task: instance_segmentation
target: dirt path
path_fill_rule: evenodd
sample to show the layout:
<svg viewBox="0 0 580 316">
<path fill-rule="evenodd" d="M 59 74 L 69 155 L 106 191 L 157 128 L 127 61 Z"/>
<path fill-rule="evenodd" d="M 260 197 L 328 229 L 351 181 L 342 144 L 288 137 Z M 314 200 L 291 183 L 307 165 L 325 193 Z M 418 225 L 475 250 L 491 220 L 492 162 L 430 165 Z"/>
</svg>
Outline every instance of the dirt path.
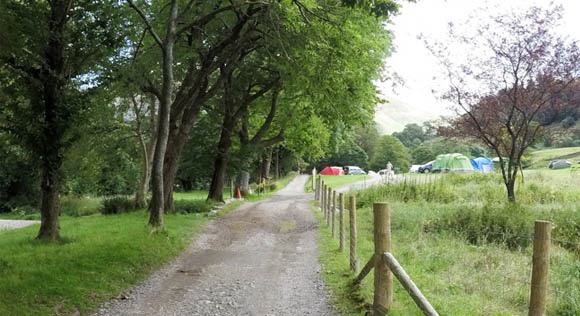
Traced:
<svg viewBox="0 0 580 316">
<path fill-rule="evenodd" d="M 40 221 L 24 220 L 0 220 L 0 230 L 16 229 L 36 224 L 40 224 Z"/>
<path fill-rule="evenodd" d="M 316 238 L 317 221 L 311 213 L 309 201 L 313 196 L 304 193 L 303 188 L 308 176 L 298 176 L 284 189 L 270 199 L 253 203 L 246 203 L 236 210 L 210 223 L 187 250 L 173 262 L 151 276 L 145 283 L 134 288 L 125 299 L 114 300 L 103 305 L 96 315 L 102 316 L 107 315 L 256 315 L 335 315 L 329 305 L 320 274 Z"/>
</svg>

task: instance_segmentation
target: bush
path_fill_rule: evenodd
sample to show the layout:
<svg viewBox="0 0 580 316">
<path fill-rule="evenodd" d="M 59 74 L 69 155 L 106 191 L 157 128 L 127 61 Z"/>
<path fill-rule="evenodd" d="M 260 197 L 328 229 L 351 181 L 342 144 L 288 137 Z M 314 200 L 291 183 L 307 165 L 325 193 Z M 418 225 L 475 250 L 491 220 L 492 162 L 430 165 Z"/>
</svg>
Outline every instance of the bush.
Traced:
<svg viewBox="0 0 580 316">
<path fill-rule="evenodd" d="M 424 224 L 425 231 L 430 232 L 436 232 L 447 231 L 464 238 L 470 243 L 474 245 L 481 245 L 487 243 L 493 243 L 502 244 L 513 250 L 520 248 L 524 248 L 531 244 L 532 236 L 532 221 L 520 205 L 508 203 L 504 205 L 486 205 L 482 208 L 476 209 L 456 211 L 444 214 L 439 217 Z"/>
<path fill-rule="evenodd" d="M 133 199 L 129 197 L 123 196 L 114 196 L 116 197 L 111 197 L 103 199 L 102 206 L 100 212 L 105 215 L 126 213 L 128 212 L 135 211 L 136 209 Z"/>
<path fill-rule="evenodd" d="M 39 213 L 39 209 L 36 207 L 35 207 L 28 205 L 23 205 L 21 206 L 15 207 L 12 211 L 13 214 L 22 215 L 20 216 L 27 215 L 35 214 Z"/>
<path fill-rule="evenodd" d="M 213 202 L 202 200 L 174 200 L 174 209 L 176 213 L 184 214 L 189 213 L 208 213 L 217 203 Z"/>
<path fill-rule="evenodd" d="M 278 183 L 275 181 L 271 181 L 273 182 L 270 182 L 268 186 L 270 191 L 275 191 L 278 187 Z"/>
</svg>

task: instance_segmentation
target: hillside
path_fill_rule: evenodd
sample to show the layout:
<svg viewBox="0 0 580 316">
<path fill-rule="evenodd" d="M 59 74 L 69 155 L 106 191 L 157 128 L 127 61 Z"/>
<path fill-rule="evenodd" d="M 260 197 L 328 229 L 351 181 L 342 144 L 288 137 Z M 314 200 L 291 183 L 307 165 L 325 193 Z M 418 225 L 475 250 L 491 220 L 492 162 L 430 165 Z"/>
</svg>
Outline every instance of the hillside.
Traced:
<svg viewBox="0 0 580 316">
<path fill-rule="evenodd" d="M 551 160 L 556 159 L 566 159 L 571 162 L 576 163 L 580 162 L 580 147 L 568 147 L 564 148 L 554 148 L 535 151 L 530 154 L 531 159 L 531 163 L 529 168 L 533 169 L 546 168 Z"/>
<path fill-rule="evenodd" d="M 423 122 L 439 118 L 442 114 L 438 107 L 427 104 L 411 104 L 401 100 L 394 96 L 383 96 L 383 98 L 389 102 L 378 105 L 375 114 L 375 121 L 379 129 L 379 133 L 384 134 L 391 134 L 394 132 L 402 131 L 405 125 L 412 123 L 416 123 L 422 125 Z"/>
</svg>

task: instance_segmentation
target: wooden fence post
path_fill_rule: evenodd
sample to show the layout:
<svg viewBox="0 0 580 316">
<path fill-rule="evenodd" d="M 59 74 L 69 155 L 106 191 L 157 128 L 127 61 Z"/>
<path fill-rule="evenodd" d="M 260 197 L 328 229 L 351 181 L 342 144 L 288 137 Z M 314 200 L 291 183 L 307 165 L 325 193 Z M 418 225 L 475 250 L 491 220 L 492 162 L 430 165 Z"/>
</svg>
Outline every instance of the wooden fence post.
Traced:
<svg viewBox="0 0 580 316">
<path fill-rule="evenodd" d="M 331 210 L 332 188 L 328 187 L 327 192 L 327 218 L 326 216 L 327 222 L 327 226 L 330 226 L 330 215 Z"/>
<path fill-rule="evenodd" d="M 325 184 L 323 180 L 321 183 L 321 190 L 319 194 L 320 194 L 319 199 L 320 197 L 320 205 L 321 211 L 324 215 L 325 213 L 325 203 L 324 205 L 325 199 Z"/>
<path fill-rule="evenodd" d="M 385 315 L 391 307 L 392 303 L 393 283 L 393 276 L 386 264 L 383 254 L 386 252 L 391 252 L 390 212 L 389 207 L 387 203 L 373 203 L 374 223 L 375 262 L 374 273 L 374 298 L 373 307 L 374 315 Z"/>
<path fill-rule="evenodd" d="M 331 230 L 332 236 L 334 239 L 335 235 L 335 223 L 336 205 L 336 191 L 333 190 L 332 193 L 332 197 L 331 216 Z"/>
<path fill-rule="evenodd" d="M 318 195 L 316 196 L 319 203 L 321 201 L 320 192 L 320 191 L 322 188 L 322 177 L 318 176 Z"/>
<path fill-rule="evenodd" d="M 322 191 L 323 199 L 322 204 L 323 206 L 322 208 L 324 215 L 325 220 L 327 215 L 326 212 L 326 202 L 328 197 L 327 196 L 327 186 L 325 185 L 324 184 L 322 188 L 323 192 Z"/>
<path fill-rule="evenodd" d="M 344 195 L 343 193 L 339 193 L 339 250 L 340 252 L 344 252 L 345 246 L 345 236 L 344 215 Z"/>
<path fill-rule="evenodd" d="M 423 295 L 396 259 L 391 253 L 388 252 L 384 254 L 384 258 L 390 270 L 395 275 L 402 285 L 407 291 L 416 304 L 423 313 L 424 315 L 431 316 L 440 316 Z"/>
<path fill-rule="evenodd" d="M 533 260 L 531 286 L 529 312 L 528 316 L 542 316 L 546 315 L 546 304 L 548 285 L 549 259 L 550 255 L 549 253 L 551 240 L 551 223 L 547 221 L 535 221 L 533 253 Z"/>
<path fill-rule="evenodd" d="M 314 199 L 317 200 L 318 200 L 319 188 L 319 180 L 317 177 L 316 180 L 315 179 L 313 190 L 314 188 Z"/>
<path fill-rule="evenodd" d="M 355 196 L 349 196 L 349 218 L 350 240 L 350 264 L 351 268 L 355 274 L 358 272 L 358 265 L 359 265 L 357 257 L 357 234 L 356 213 L 356 209 Z"/>
<path fill-rule="evenodd" d="M 315 186 L 316 172 L 316 168 L 313 168 L 312 171 L 312 177 L 311 184 L 314 189 Z"/>
</svg>

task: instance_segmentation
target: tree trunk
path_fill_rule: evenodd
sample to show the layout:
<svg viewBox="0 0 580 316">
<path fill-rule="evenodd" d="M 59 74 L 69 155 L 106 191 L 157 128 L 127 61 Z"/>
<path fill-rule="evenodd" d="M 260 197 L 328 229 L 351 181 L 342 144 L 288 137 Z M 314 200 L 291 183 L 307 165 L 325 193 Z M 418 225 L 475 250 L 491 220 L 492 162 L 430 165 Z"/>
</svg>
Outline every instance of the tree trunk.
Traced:
<svg viewBox="0 0 580 316">
<path fill-rule="evenodd" d="M 164 204 L 164 180 L 163 176 L 164 170 L 164 162 L 168 141 L 170 118 L 170 109 L 174 83 L 173 74 L 173 49 L 175 41 L 176 24 L 178 7 L 177 0 L 171 0 L 170 13 L 167 24 L 166 36 L 162 44 L 163 62 L 163 80 L 159 110 L 158 126 L 157 130 L 158 134 L 158 138 L 155 149 L 152 173 L 152 198 L 150 208 L 150 213 L 149 224 L 156 229 L 162 229 L 164 224 L 163 222 Z"/>
<path fill-rule="evenodd" d="M 214 163 L 214 170 L 207 200 L 211 200 L 219 202 L 224 202 L 223 191 L 225 183 L 226 173 L 228 162 L 227 152 L 223 153 L 220 152 L 217 156 Z"/>
<path fill-rule="evenodd" d="M 228 162 L 229 151 L 232 143 L 232 133 L 235 124 L 235 120 L 230 113 L 226 110 L 224 116 L 218 147 L 217 156 L 214 163 L 214 170 L 207 200 L 212 200 L 220 202 L 224 202 L 223 195 L 223 191 L 225 183 L 226 173 Z"/>
<path fill-rule="evenodd" d="M 42 96 L 44 109 L 43 117 L 42 142 L 40 148 L 42 179 L 41 187 L 42 191 L 41 214 L 41 225 L 36 239 L 46 241 L 52 241 L 60 238 L 59 215 L 60 168 L 62 163 L 62 141 L 64 130 L 61 123 L 67 113 L 63 103 L 65 60 L 64 53 L 65 45 L 63 35 L 65 30 L 69 6 L 67 1 L 52 1 L 51 6 L 47 45 L 44 51 L 46 62 L 41 71 L 41 76 L 43 85 Z"/>
<path fill-rule="evenodd" d="M 280 177 L 280 171 L 279 160 L 280 150 L 280 146 L 277 146 L 276 151 L 275 169 L 276 175 L 276 179 L 279 179 Z"/>
<path fill-rule="evenodd" d="M 271 147 L 267 147 L 269 148 L 265 148 L 263 155 L 262 153 L 261 170 L 261 176 L 265 179 L 269 179 L 270 177 L 270 173 L 272 158 L 273 148 Z"/>
<path fill-rule="evenodd" d="M 146 196 L 149 189 L 152 168 L 151 168 L 154 155 L 154 150 L 156 146 L 156 127 L 155 129 L 156 119 L 155 98 L 151 98 L 150 103 L 151 136 L 150 139 L 149 144 L 146 143 L 140 128 L 137 131 L 142 152 L 143 163 L 140 182 L 135 195 L 135 204 L 136 208 L 142 208 L 146 207 Z"/>
<path fill-rule="evenodd" d="M 511 180 L 510 178 L 506 184 L 507 193 L 508 201 L 514 203 L 512 202 L 516 202 L 515 191 L 515 180 L 513 177 Z"/>
<path fill-rule="evenodd" d="M 152 143 L 148 146 L 143 142 L 141 140 L 142 146 L 142 152 L 143 164 L 141 172 L 141 178 L 135 196 L 135 208 L 142 208 L 146 207 L 146 196 L 149 189 L 149 185 L 151 177 L 151 162 L 153 158 L 154 151 L 153 150 L 155 147 L 154 143 Z"/>
<path fill-rule="evenodd" d="M 49 241 L 58 240 L 60 237 L 59 212 L 59 198 L 60 182 L 58 172 L 62 160 L 57 153 L 43 159 L 42 174 L 42 181 L 41 185 L 42 191 L 42 199 L 40 211 L 41 215 L 41 224 L 39 232 L 36 238 L 43 241 Z"/>
<path fill-rule="evenodd" d="M 163 171 L 164 175 L 164 200 L 166 211 L 170 213 L 174 212 L 173 197 L 173 189 L 179 165 L 179 161 L 184 147 L 187 142 L 190 129 L 183 130 L 185 128 L 173 127 L 168 140 L 167 152 L 166 150 L 164 161 L 164 167 Z"/>
<path fill-rule="evenodd" d="M 240 191 L 244 193 L 245 194 L 249 192 L 249 184 L 250 174 L 248 171 L 242 170 L 239 174 L 237 178 L 236 185 L 236 187 L 240 189 Z"/>
</svg>

